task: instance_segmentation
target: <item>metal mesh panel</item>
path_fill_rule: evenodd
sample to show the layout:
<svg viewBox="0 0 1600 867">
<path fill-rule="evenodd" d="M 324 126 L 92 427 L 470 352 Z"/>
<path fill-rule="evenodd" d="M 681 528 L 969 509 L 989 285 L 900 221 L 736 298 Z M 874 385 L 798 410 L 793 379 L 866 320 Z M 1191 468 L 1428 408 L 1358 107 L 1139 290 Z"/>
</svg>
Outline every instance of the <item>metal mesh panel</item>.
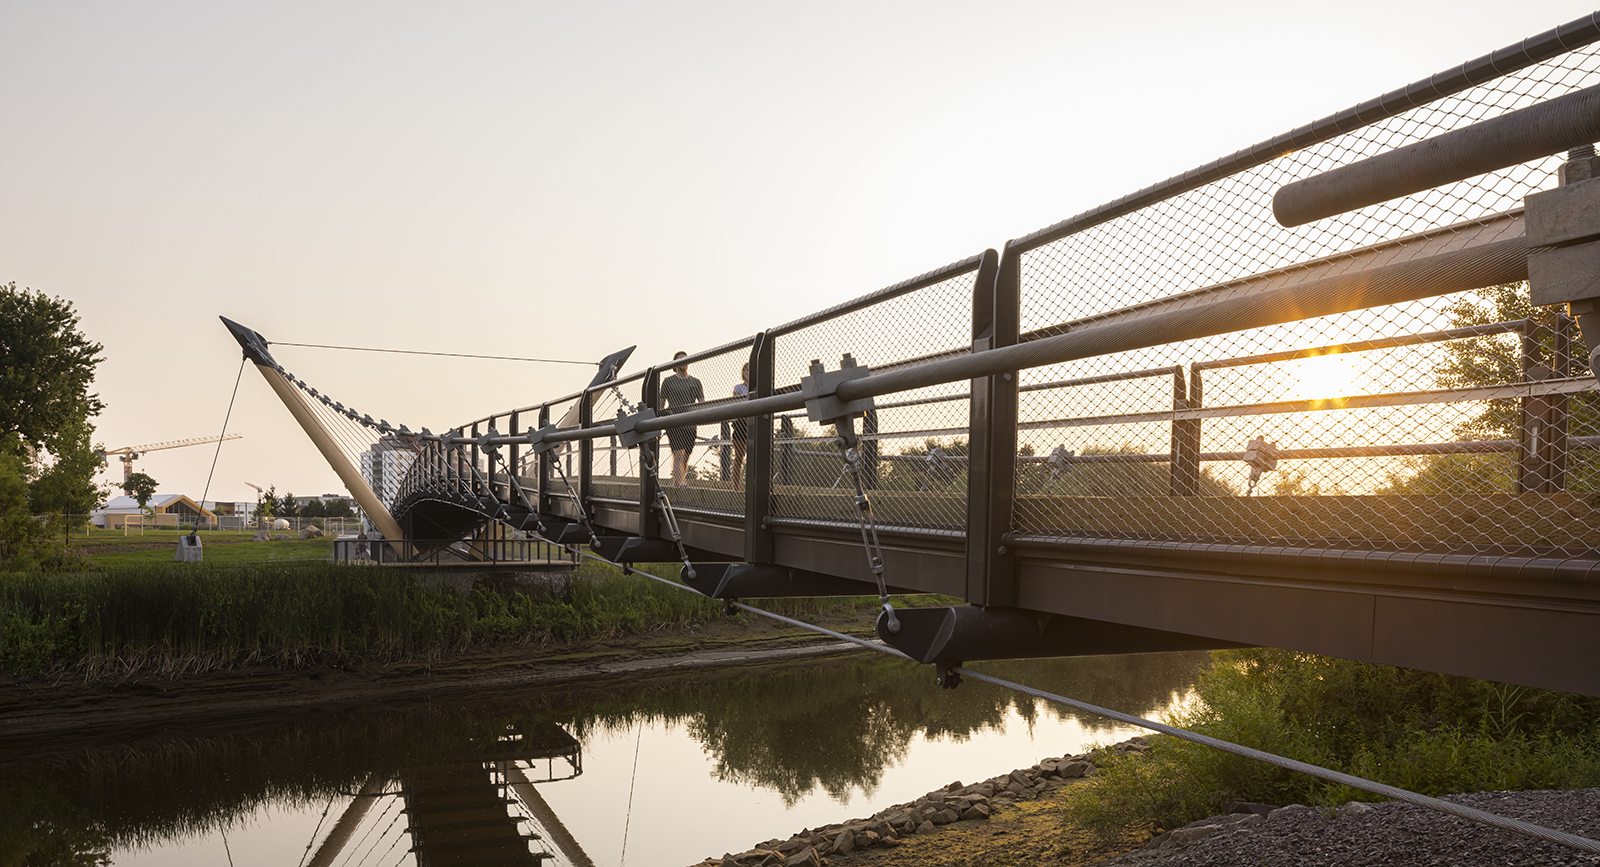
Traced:
<svg viewBox="0 0 1600 867">
<path fill-rule="evenodd" d="M 554 463 L 549 481 L 550 492 L 561 498 L 568 498 L 568 485 L 579 498 L 585 497 L 580 470 L 580 448 L 577 442 L 560 443 L 549 453 Z M 549 404 L 550 423 L 561 430 L 572 429 L 579 427 L 580 401 L 575 399 Z"/>
<path fill-rule="evenodd" d="M 1599 430 L 1592 379 L 1574 356 L 1570 323 L 1526 303 L 1526 287 L 1501 287 L 1104 356 L 1025 372 L 1023 385 L 1174 368 L 1176 376 L 1037 390 L 1023 394 L 1015 529 L 1028 535 L 1242 541 L 1492 553 L 1588 544 L 1583 496 L 1595 489 L 1593 447 L 1583 439 Z M 1274 192 L 1292 182 L 1600 82 L 1600 49 L 1590 46 L 1293 153 L 1022 254 L 1022 331 L 1048 334 L 1106 317 L 1138 317 L 1141 308 L 1202 303 L 1208 287 L 1515 209 L 1529 193 L 1553 186 L 1560 157 L 1536 161 L 1294 228 L 1281 227 L 1271 213 Z M 1267 468 L 1274 451 L 1249 448 L 1256 437 L 1276 448 L 1277 468 Z M 1262 467 L 1254 486 L 1248 457 Z M 1177 460 L 1186 447 L 1194 463 Z"/>
<path fill-rule="evenodd" d="M 622 448 L 614 437 L 593 440 L 592 497 L 596 499 L 637 503 L 639 462 L 637 448 Z M 635 380 L 591 394 L 591 417 L 594 424 L 606 424 L 617 418 L 619 411 L 636 412 L 639 404 L 640 380 Z"/>
<path fill-rule="evenodd" d="M 878 401 L 878 409 L 856 423 L 863 442 L 863 484 L 871 490 L 876 520 L 883 525 L 961 527 L 965 520 L 967 428 L 970 414 L 966 382 L 901 393 Z M 776 337 L 774 368 L 777 388 L 797 389 L 816 359 L 828 370 L 838 370 L 844 353 L 877 372 L 907 360 L 965 353 L 971 345 L 971 312 L 976 271 L 969 270 L 933 284 Z M 855 521 L 854 484 L 845 472 L 831 426 L 807 423 L 802 412 L 779 418 L 775 432 L 773 511 L 774 515 Z"/>
</svg>

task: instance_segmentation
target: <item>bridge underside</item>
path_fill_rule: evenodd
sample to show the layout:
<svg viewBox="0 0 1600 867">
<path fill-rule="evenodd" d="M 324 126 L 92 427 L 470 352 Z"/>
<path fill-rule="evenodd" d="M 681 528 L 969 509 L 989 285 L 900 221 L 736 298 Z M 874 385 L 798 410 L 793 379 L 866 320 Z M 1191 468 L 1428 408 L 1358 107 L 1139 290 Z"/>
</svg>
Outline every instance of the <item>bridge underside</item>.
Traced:
<svg viewBox="0 0 1600 867">
<path fill-rule="evenodd" d="M 1436 524 L 1479 541 L 1515 547 L 1514 528 L 1567 513 L 1569 494 L 1485 495 L 1461 507 L 1481 517 L 1429 514 L 1405 497 L 1262 498 L 1228 505 L 1251 510 L 1264 537 L 1250 541 L 1194 542 L 1198 517 L 1217 513 L 1219 498 L 1164 498 L 1165 515 L 1184 526 L 1183 541 L 1115 536 L 1120 513 L 1154 508 L 1126 498 L 1037 498 L 1036 505 L 1098 516 L 1103 524 L 1081 538 L 1011 535 L 1007 540 L 1012 556 L 1007 574 L 972 575 L 965 531 L 951 527 L 908 528 L 879 524 L 886 575 L 893 591 L 957 596 L 977 603 L 1004 592 L 1011 604 L 990 609 L 997 615 L 1019 611 L 1056 616 L 1070 626 L 1058 640 L 1023 647 L 998 641 L 992 653 L 967 647 L 934 662 L 956 662 L 999 656 L 1053 656 L 1238 646 L 1268 646 L 1594 695 L 1600 688 L 1600 586 L 1586 573 L 1540 577 L 1538 569 L 1597 541 L 1600 531 L 1586 523 L 1540 534 L 1570 547 L 1525 549 L 1522 557 L 1439 554 L 1403 542 L 1421 524 Z M 737 582 L 720 583 L 721 567 L 703 566 L 696 590 L 728 598 L 877 593 L 848 497 L 836 489 L 774 490 L 790 504 L 809 503 L 813 514 L 771 519 L 762 535 L 772 554 L 760 568 L 740 570 Z M 696 563 L 743 561 L 750 544 L 743 515 L 726 507 L 739 493 L 714 483 L 675 491 L 674 510 L 686 549 Z M 618 539 L 643 540 L 641 525 L 651 519 L 636 501 L 637 480 L 594 477 L 586 515 L 608 557 L 619 557 Z M 590 536 L 570 498 L 552 497 L 541 515 L 506 505 L 498 514 L 513 527 L 541 522 L 550 534 L 586 544 Z M 467 504 L 418 500 L 403 520 L 465 536 L 489 519 Z M 1295 539 L 1293 528 L 1319 514 L 1338 514 L 1367 535 L 1337 548 Z M 650 544 L 630 545 L 653 561 L 670 561 L 677 548 L 657 535 Z M 895 494 L 877 496 L 885 517 L 894 517 Z"/>
</svg>

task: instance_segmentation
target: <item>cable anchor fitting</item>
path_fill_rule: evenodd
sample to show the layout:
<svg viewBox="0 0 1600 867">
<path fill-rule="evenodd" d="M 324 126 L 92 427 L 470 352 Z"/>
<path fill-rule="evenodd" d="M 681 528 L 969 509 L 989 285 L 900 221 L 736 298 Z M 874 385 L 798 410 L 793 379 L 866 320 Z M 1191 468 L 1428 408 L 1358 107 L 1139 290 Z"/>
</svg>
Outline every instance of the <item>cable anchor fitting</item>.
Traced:
<svg viewBox="0 0 1600 867">
<path fill-rule="evenodd" d="M 840 371 L 826 372 L 818 359 L 811 362 L 811 375 L 802 380 L 808 419 L 817 422 L 832 423 L 845 472 L 852 480 L 858 522 L 869 567 L 875 579 L 888 630 L 892 633 L 899 633 L 900 622 L 891 604 L 886 582 L 884 558 L 870 499 L 862 479 L 861 456 L 861 441 L 854 427 L 854 417 L 875 408 L 871 397 L 845 402 L 835 395 L 839 384 L 871 375 L 869 369 L 858 365 L 848 352 L 842 358 Z"/>
<path fill-rule="evenodd" d="M 684 567 L 685 577 L 692 579 L 698 576 L 687 553 L 679 526 L 670 500 L 665 491 L 657 487 L 654 507 L 662 513 L 670 537 L 677 549 Z M 654 458 L 649 454 L 654 450 L 647 449 L 643 451 L 641 466 L 644 472 L 652 476 L 657 472 Z"/>
</svg>

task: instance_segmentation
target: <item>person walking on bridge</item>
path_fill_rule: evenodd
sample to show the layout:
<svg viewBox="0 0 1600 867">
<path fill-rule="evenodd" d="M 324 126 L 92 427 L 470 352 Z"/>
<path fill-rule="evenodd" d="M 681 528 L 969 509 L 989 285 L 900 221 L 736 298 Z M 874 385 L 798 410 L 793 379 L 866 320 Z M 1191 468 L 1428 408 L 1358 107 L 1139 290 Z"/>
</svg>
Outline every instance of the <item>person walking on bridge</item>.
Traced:
<svg viewBox="0 0 1600 867">
<path fill-rule="evenodd" d="M 688 375 L 688 364 L 674 366 L 672 376 L 664 378 L 660 383 L 659 396 L 662 408 L 670 412 L 682 412 L 705 399 L 701 381 Z M 695 426 L 668 429 L 666 432 L 673 458 L 673 471 L 672 482 L 675 487 L 687 487 L 686 475 L 690 454 L 695 442 L 697 431 Z M 674 356 L 674 361 L 686 357 L 687 353 L 679 350 Z"/>
</svg>

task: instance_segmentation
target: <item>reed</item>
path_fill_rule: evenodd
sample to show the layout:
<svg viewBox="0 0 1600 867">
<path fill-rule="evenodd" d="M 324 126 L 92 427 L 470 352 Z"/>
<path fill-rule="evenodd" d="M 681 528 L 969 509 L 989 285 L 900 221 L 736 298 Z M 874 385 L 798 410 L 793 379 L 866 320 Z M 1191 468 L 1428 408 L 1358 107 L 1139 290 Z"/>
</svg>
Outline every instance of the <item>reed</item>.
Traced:
<svg viewBox="0 0 1600 867">
<path fill-rule="evenodd" d="M 508 641 L 541 645 L 669 629 L 724 616 L 721 603 L 601 564 L 587 564 L 577 573 L 506 589 L 482 581 L 466 592 L 428 586 L 406 571 L 322 563 L 298 565 L 260 563 L 239 565 L 139 564 L 82 573 L 0 573 L 0 671 L 21 675 L 78 673 L 93 680 L 149 672 L 174 676 L 250 663 L 285 667 L 428 659 L 487 643 Z M 771 606 L 784 613 L 806 617 L 872 605 L 871 599 L 851 600 L 774 600 Z"/>
</svg>

